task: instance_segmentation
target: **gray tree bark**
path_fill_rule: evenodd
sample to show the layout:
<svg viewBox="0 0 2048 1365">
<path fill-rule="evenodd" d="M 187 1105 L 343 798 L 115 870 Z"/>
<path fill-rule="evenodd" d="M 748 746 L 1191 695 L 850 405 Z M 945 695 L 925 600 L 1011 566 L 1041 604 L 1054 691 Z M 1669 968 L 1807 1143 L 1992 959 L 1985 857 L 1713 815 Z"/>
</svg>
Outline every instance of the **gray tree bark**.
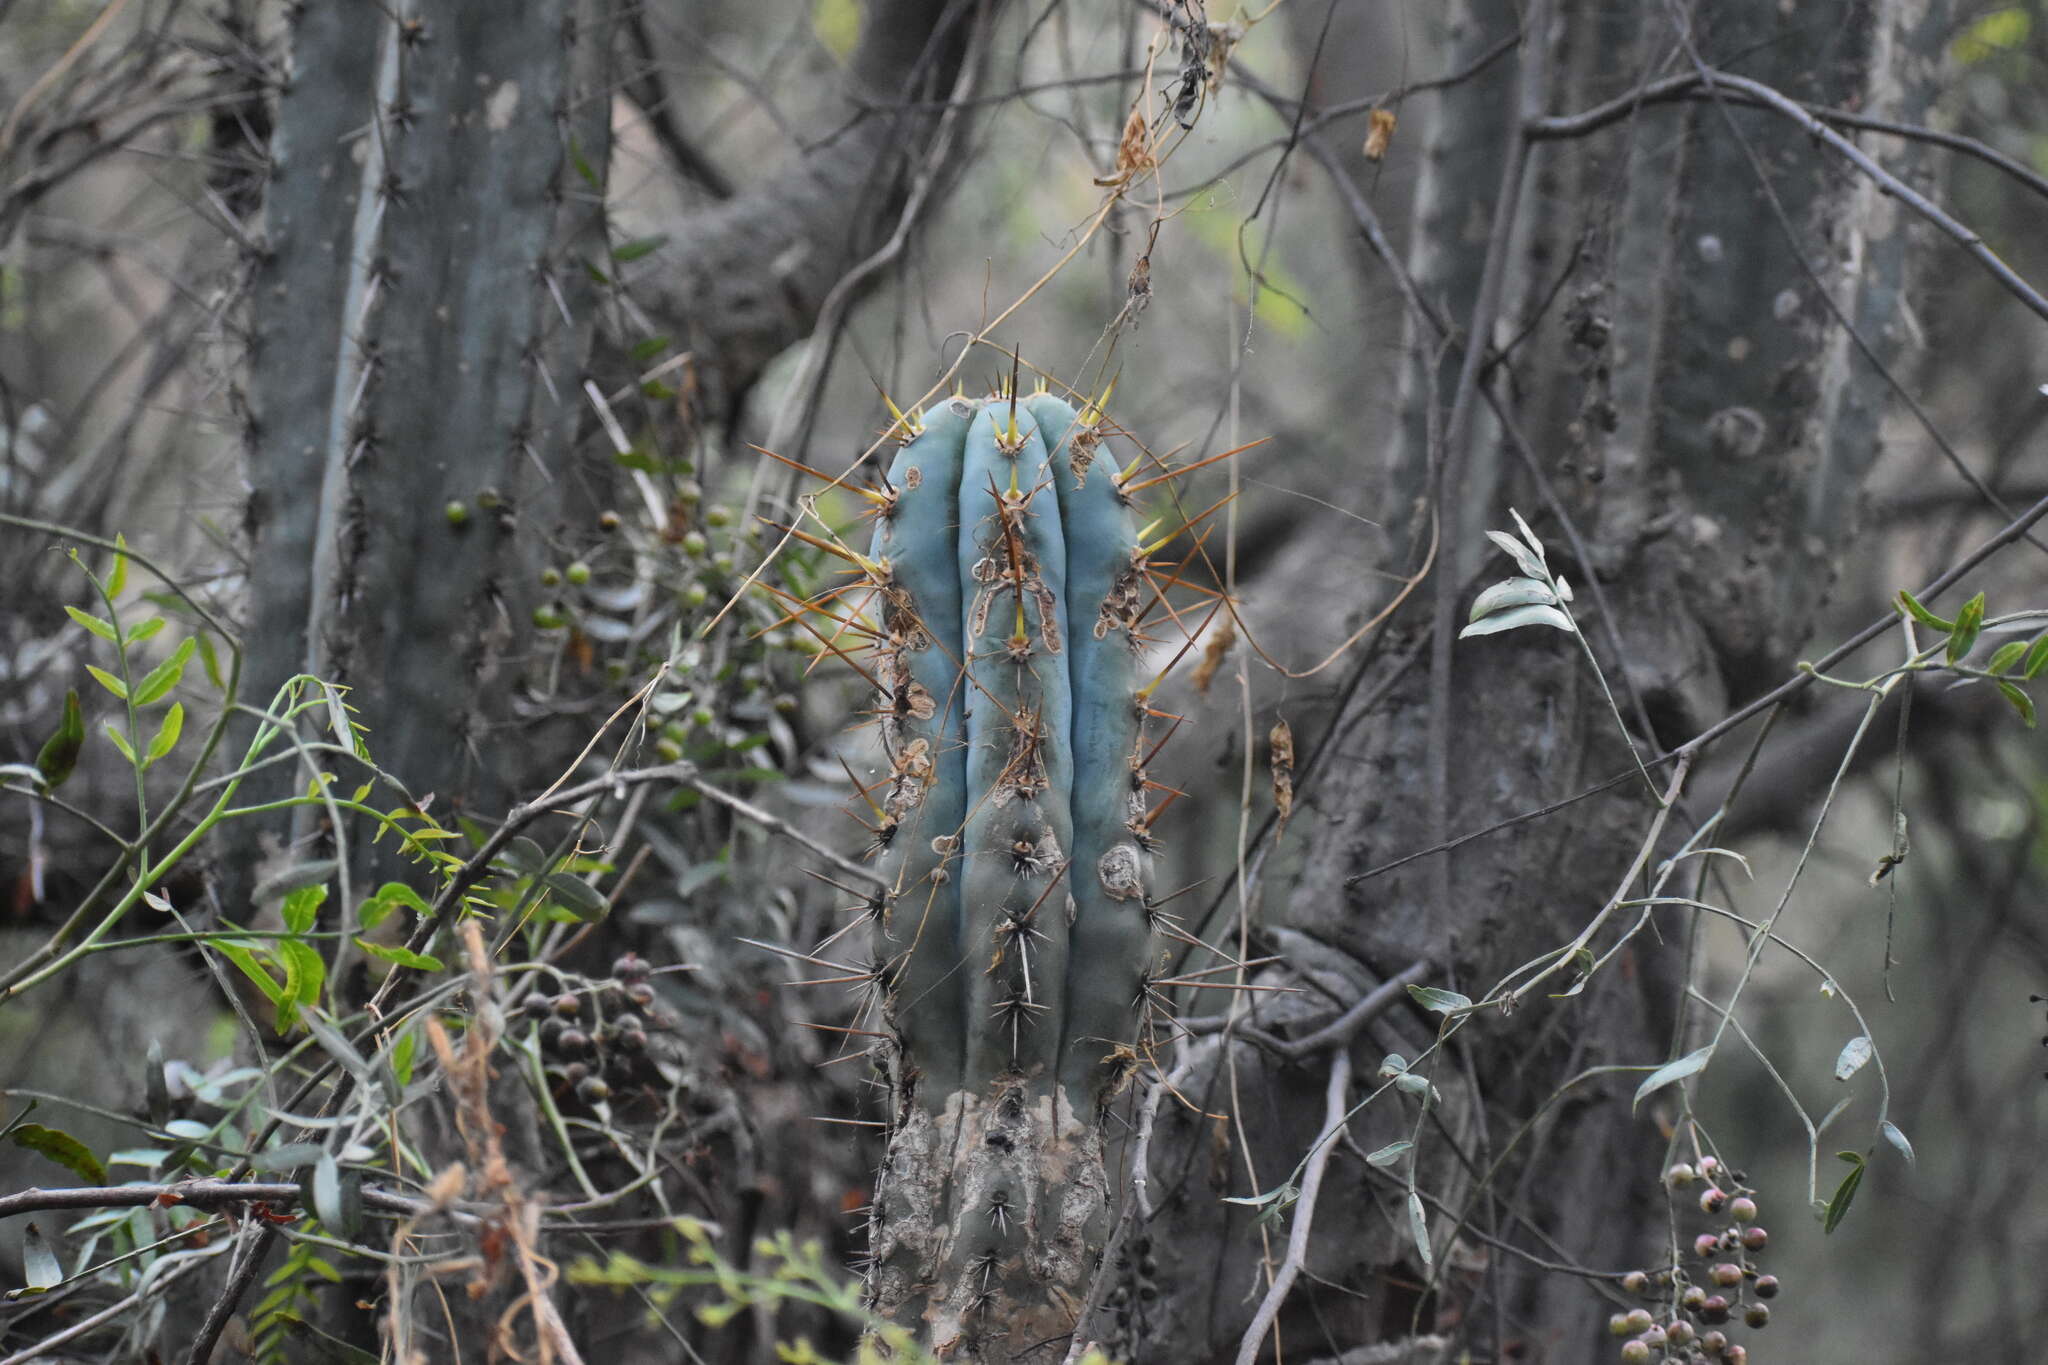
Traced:
<svg viewBox="0 0 2048 1365">
<path fill-rule="evenodd" d="M 1483 402 L 1469 416 L 1461 449 L 1441 450 L 1467 336 L 1431 375 L 1441 341 L 1433 325 L 1409 318 L 1411 365 L 1379 506 L 1422 509 L 1448 454 L 1438 572 L 1457 585 L 1455 629 L 1475 587 L 1514 572 L 1477 534 L 1519 507 L 1550 546 L 1552 566 L 1581 587 L 1578 613 L 1600 655 L 1645 754 L 1670 748 L 1788 674 L 1816 621 L 1873 459 L 1888 386 L 1822 297 L 1824 291 L 1881 361 L 1901 353 L 1909 234 L 1899 206 L 1776 114 L 1703 102 L 1640 111 L 1596 137 L 1539 144 L 1509 214 L 1498 204 L 1518 88 L 1547 77 L 1549 112 L 1587 108 L 1690 61 L 1667 8 L 1564 2 L 1514 59 L 1433 102 L 1406 264 L 1421 298 L 1462 329 L 1479 297 L 1489 234 L 1506 234 L 1501 308 L 1484 341 L 1514 350 L 1482 380 L 1530 447 L 1542 488 Z M 1555 631 L 1524 631 L 1460 642 L 1433 669 L 1429 585 L 1393 623 L 1380 661 L 1326 727 L 1334 739 L 1253 891 L 1255 917 L 1310 995 L 1252 1011 L 1260 1029 L 1306 1031 L 1412 964 L 1427 963 L 1428 981 L 1478 997 L 1517 965 L 1566 943 L 1615 890 L 1655 809 L 1581 654 Z M 1433 1278 L 1412 1242 L 1400 1182 L 1356 1155 L 1410 1135 L 1415 1116 L 1378 1101 L 1355 1121 L 1323 1184 L 1308 1268 L 1276 1324 L 1286 1359 L 1456 1359 L 1585 1360 L 1601 1349 L 1608 1304 L 1583 1282 L 1521 1260 L 1516 1252 L 1613 1272 L 1647 1262 L 1663 1136 L 1627 1108 L 1634 1078 L 1596 1079 L 1547 1104 L 1562 1084 L 1591 1065 L 1653 1063 L 1678 1055 L 1680 942 L 1643 937 L 1569 1001 L 1526 1000 L 1514 1015 L 1476 1018 L 1433 1076 L 1444 1104 L 1417 1144 L 1440 1268 Z M 1151 1216 L 1135 1224 L 1116 1300 L 1117 1347 L 1136 1360 L 1230 1361 L 1265 1288 L 1261 1260 L 1278 1257 L 1286 1221 L 1263 1243 L 1249 1210 L 1218 1201 L 1278 1186 L 1323 1126 L 1322 1067 L 1205 1034 L 1177 1084 L 1203 1112 L 1238 1104 L 1241 1127 L 1167 1100 L 1149 1154 Z M 1837 0 L 1788 15 L 1772 0 L 1694 8 L 1690 34 L 1701 55 L 1805 100 L 1911 120 L 1924 113 L 1943 32 L 1934 0 Z M 1438 69 L 1453 70 L 1547 7 L 1467 0 L 1449 7 L 1432 50 Z M 1413 1057 L 1434 1037 L 1436 1017 L 1398 1008 L 1349 1044 L 1361 1079 L 1390 1051 Z M 1381 872 L 1382 864 L 1571 797 L 1618 773 L 1627 780 L 1553 814 Z M 1420 518 L 1392 538 L 1419 549 L 1388 567 L 1410 573 L 1430 535 Z M 1478 1179 L 1523 1121 L 1535 1122 L 1489 1184 Z M 1471 1220 L 1455 1247 L 1444 1236 L 1457 1215 Z"/>
</svg>

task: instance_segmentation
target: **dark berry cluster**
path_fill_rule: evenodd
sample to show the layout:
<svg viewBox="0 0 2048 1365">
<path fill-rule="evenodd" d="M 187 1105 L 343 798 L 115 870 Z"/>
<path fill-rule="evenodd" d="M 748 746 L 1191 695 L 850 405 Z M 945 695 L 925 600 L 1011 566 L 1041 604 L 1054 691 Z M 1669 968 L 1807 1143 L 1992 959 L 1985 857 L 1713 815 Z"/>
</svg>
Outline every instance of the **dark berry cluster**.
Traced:
<svg viewBox="0 0 2048 1365">
<path fill-rule="evenodd" d="M 1741 1175 L 1714 1157 L 1704 1155 L 1697 1164 L 1677 1163 L 1665 1173 L 1666 1184 L 1676 1195 L 1693 1197 L 1710 1226 L 1693 1237 L 1690 1256 L 1668 1271 L 1631 1271 L 1621 1280 L 1625 1292 L 1661 1301 L 1661 1313 L 1642 1306 L 1610 1317 L 1610 1332 L 1623 1341 L 1619 1357 L 1627 1365 L 1746 1365 L 1748 1348 L 1730 1340 L 1727 1329 L 1738 1322 L 1754 1330 L 1768 1326 L 1771 1311 L 1766 1301 L 1777 1297 L 1779 1281 L 1758 1269 L 1758 1259 L 1769 1243 L 1769 1233 L 1757 1223 L 1759 1208 L 1755 1192 L 1744 1184 Z"/>
<path fill-rule="evenodd" d="M 671 1028 L 674 1020 L 657 1007 L 651 965 L 630 951 L 613 964 L 611 977 L 552 994 L 539 990 L 525 998 L 524 1010 L 533 1019 L 558 1100 L 572 1097 L 588 1107 L 611 1100 L 615 1086 L 642 1084 L 652 1073 L 646 1069 L 650 1032 Z"/>
</svg>

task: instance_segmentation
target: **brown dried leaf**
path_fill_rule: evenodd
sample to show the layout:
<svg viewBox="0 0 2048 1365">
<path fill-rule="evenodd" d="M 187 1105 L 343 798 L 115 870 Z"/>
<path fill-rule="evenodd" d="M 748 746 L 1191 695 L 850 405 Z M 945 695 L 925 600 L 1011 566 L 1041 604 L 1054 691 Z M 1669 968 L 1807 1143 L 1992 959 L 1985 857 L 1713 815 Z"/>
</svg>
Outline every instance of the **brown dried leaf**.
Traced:
<svg viewBox="0 0 2048 1365">
<path fill-rule="evenodd" d="M 1234 617 L 1224 614 L 1210 635 L 1203 653 L 1191 678 L 1192 686 L 1198 695 L 1205 695 L 1226 656 L 1236 641 Z"/>
<path fill-rule="evenodd" d="M 1397 117 L 1392 110 L 1382 108 L 1370 111 L 1368 132 L 1363 145 L 1363 152 L 1368 161 L 1379 162 L 1388 150 L 1397 125 Z"/>
<path fill-rule="evenodd" d="M 1274 801 L 1278 819 L 1276 836 L 1283 831 L 1294 804 L 1293 773 L 1295 757 L 1291 729 L 1283 717 L 1277 720 L 1269 733 L 1270 766 Z"/>
</svg>

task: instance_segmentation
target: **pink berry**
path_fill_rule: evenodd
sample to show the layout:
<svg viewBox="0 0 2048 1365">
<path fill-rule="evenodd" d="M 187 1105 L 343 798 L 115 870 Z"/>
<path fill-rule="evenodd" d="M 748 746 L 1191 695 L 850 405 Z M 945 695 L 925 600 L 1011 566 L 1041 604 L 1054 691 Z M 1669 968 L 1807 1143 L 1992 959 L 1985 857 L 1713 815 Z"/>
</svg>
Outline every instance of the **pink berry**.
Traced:
<svg viewBox="0 0 2048 1365">
<path fill-rule="evenodd" d="M 1779 1293 L 1779 1282 L 1776 1276 L 1769 1275 L 1762 1275 L 1757 1278 L 1754 1286 L 1755 1292 L 1759 1298 L 1766 1299 L 1774 1298 Z"/>
<path fill-rule="evenodd" d="M 1699 1206 L 1703 1212 L 1711 1215 L 1720 1213 L 1727 1204 L 1727 1194 L 1717 1187 L 1710 1186 L 1699 1196 Z"/>
</svg>

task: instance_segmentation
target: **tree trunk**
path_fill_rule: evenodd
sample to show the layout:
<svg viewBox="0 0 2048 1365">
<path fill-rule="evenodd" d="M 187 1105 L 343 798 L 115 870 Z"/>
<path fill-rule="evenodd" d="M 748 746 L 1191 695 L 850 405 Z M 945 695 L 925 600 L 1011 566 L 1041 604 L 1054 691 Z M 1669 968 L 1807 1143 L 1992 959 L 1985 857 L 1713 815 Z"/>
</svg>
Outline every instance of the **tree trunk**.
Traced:
<svg viewBox="0 0 2048 1365">
<path fill-rule="evenodd" d="M 1547 72 L 1548 111 L 1578 110 L 1626 94 L 1674 49 L 1671 13 L 1568 1 L 1486 80 L 1444 91 L 1430 120 L 1408 264 L 1421 298 L 1463 327 L 1479 294 L 1489 225 L 1504 237 L 1501 316 L 1484 339 L 1506 346 L 1513 380 L 1482 375 L 1469 421 L 1447 425 L 1463 356 L 1456 347 L 1431 383 L 1435 327 L 1410 317 L 1411 370 L 1381 506 L 1418 508 L 1447 458 L 1439 568 L 1457 587 L 1455 626 L 1476 585 L 1514 572 L 1478 536 L 1519 507 L 1549 546 L 1552 567 L 1582 588 L 1577 611 L 1646 756 L 1681 742 L 1788 672 L 1814 624 L 1872 461 L 1886 384 L 1821 299 L 1826 288 L 1878 358 L 1899 354 L 1907 239 L 1896 203 L 1771 112 L 1699 101 L 1644 107 L 1597 135 L 1537 144 L 1518 202 L 1497 213 L 1515 91 Z M 1262 1029 L 1309 1028 L 1413 963 L 1427 964 L 1424 981 L 1479 997 L 1518 965 L 1565 944 L 1615 892 L 1656 808 L 1581 652 L 1556 631 L 1520 631 L 1460 642 L 1433 668 L 1428 583 L 1390 629 L 1390 648 L 1330 724 L 1344 751 L 1318 766 L 1254 892 L 1255 913 L 1319 999 L 1253 1010 Z M 1391 1359 L 1586 1360 L 1599 1350 L 1609 1305 L 1576 1279 L 1536 1268 L 1515 1253 L 1616 1271 L 1658 1259 L 1647 1243 L 1664 1137 L 1625 1107 L 1636 1076 L 1568 1082 L 1598 1064 L 1653 1064 L 1684 1052 L 1679 937 L 1643 935 L 1569 999 L 1476 1016 L 1432 1073 L 1443 1107 L 1419 1130 L 1383 1096 L 1349 1125 L 1362 1151 L 1415 1135 L 1436 1270 L 1415 1250 L 1400 1176 L 1337 1153 L 1322 1189 L 1308 1268 L 1276 1324 L 1289 1361 L 1408 1341 Z M 1254 1046 L 1207 1036 L 1195 1046 L 1179 1088 L 1209 1111 L 1235 1093 L 1243 1126 L 1224 1126 L 1168 1099 L 1149 1153 L 1153 1216 L 1132 1231 L 1118 1345 L 1134 1359 L 1230 1360 L 1266 1287 L 1253 1214 L 1219 1199 L 1279 1187 L 1324 1122 L 1321 1081 Z M 1692 34 L 1701 54 L 1805 100 L 1913 120 L 1924 111 L 1941 34 L 1930 0 L 1840 0 L 1787 17 L 1773 0 L 1700 7 Z M 1471 0 L 1452 7 L 1437 69 L 1454 69 L 1545 8 Z M 1386 1051 L 1416 1057 L 1440 1019 L 1403 1007 L 1350 1043 L 1362 1078 Z M 1558 803 L 1618 774 L 1621 782 L 1551 814 L 1394 868 L 1396 858 Z M 1543 487 L 1483 403 L 1490 389 L 1532 451 Z"/>
</svg>

